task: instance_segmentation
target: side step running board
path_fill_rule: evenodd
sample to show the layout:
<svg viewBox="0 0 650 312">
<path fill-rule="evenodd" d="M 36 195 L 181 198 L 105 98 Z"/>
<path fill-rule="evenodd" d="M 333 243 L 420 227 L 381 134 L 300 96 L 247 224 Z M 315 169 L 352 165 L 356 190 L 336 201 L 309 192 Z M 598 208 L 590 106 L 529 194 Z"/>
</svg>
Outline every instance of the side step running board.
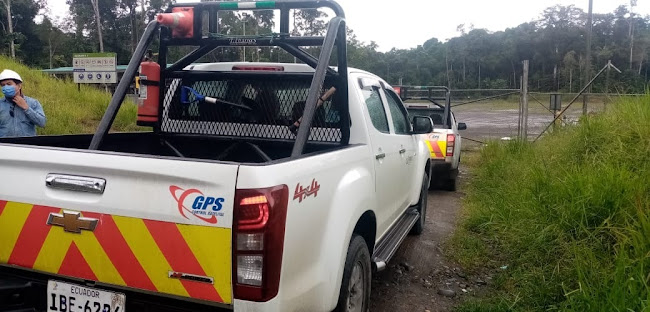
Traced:
<svg viewBox="0 0 650 312">
<path fill-rule="evenodd" d="M 414 208 L 410 208 L 405 212 L 382 239 L 378 242 L 372 257 L 374 263 L 377 271 L 381 271 L 386 267 L 386 263 L 390 260 L 415 223 L 419 217 L 419 212 Z"/>
</svg>

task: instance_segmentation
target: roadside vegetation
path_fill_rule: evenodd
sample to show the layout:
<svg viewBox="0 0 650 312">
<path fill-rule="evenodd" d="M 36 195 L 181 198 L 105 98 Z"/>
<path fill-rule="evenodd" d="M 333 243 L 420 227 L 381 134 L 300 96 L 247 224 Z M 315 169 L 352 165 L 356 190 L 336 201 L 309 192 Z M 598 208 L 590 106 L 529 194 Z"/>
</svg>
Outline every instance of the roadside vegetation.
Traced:
<svg viewBox="0 0 650 312">
<path fill-rule="evenodd" d="M 0 56 L 0 62 L 3 68 L 8 68 L 17 71 L 24 80 L 24 92 L 26 96 L 36 98 L 43 106 L 47 119 L 46 128 L 38 128 L 38 135 L 67 134 L 94 133 L 111 99 L 111 94 L 91 86 L 82 85 L 79 92 L 77 85 L 69 81 L 51 78 L 39 71 L 18 63 L 4 56 Z M 133 131 L 138 128 L 135 123 L 137 108 L 133 102 L 127 100 L 120 110 L 113 125 L 112 131 Z"/>
<path fill-rule="evenodd" d="M 482 149 L 480 157 L 472 162 L 474 177 L 469 186 L 461 224 L 448 246 L 456 261 L 476 273 L 494 275 L 491 292 L 482 294 L 460 306 L 459 311 L 649 311 L 650 301 L 650 95 L 640 98 L 622 100 L 609 106 L 608 113 L 584 118 L 578 125 L 561 129 L 532 144 L 492 142 Z"/>
</svg>

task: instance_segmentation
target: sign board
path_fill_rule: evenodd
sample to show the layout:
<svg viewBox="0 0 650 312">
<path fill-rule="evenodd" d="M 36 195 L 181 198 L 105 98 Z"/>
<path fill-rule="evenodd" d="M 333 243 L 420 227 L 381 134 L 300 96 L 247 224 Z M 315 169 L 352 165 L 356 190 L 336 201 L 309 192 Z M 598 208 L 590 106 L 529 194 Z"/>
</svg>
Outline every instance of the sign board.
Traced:
<svg viewBox="0 0 650 312">
<path fill-rule="evenodd" d="M 73 61 L 74 83 L 117 83 L 116 58 L 116 53 L 85 53 L 81 54 L 73 54 Z"/>
<path fill-rule="evenodd" d="M 553 93 L 551 93 L 550 96 L 550 110 L 557 111 L 561 110 L 562 105 L 561 104 L 562 99 L 561 94 Z"/>
</svg>

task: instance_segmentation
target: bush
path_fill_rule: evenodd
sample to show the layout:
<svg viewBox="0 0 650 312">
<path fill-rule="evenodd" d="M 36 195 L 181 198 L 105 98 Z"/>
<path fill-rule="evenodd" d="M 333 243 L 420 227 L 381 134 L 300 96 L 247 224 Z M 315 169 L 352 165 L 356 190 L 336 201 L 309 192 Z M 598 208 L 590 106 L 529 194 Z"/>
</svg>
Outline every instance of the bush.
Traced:
<svg viewBox="0 0 650 312">
<path fill-rule="evenodd" d="M 475 270 L 482 269 L 490 259 L 500 259 L 489 266 L 509 265 L 507 270 L 498 270 L 495 296 L 467 303 L 461 311 L 502 311 L 505 306 L 508 310 L 523 311 L 561 310 L 566 311 L 645 311 L 650 308 L 650 133 L 650 95 L 640 99 L 628 99 L 617 104 L 611 111 L 599 116 L 585 117 L 578 126 L 561 129 L 534 144 L 515 142 L 506 143 L 494 142 L 483 149 L 475 170 L 475 179 L 470 183 L 462 225 L 449 245 L 457 260 Z"/>
</svg>

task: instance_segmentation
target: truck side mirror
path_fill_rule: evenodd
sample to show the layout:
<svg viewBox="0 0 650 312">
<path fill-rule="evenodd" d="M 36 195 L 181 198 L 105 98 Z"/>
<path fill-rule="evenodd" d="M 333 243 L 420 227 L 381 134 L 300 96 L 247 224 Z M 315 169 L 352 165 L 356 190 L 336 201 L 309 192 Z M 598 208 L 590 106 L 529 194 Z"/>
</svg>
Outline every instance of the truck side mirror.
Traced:
<svg viewBox="0 0 650 312">
<path fill-rule="evenodd" d="M 433 131 L 433 122 L 431 118 L 427 116 L 414 116 L 412 120 L 413 128 L 413 133 L 416 134 L 424 134 L 429 133 Z"/>
<path fill-rule="evenodd" d="M 466 130 L 467 128 L 467 127 L 466 123 L 458 123 L 457 128 L 458 126 L 458 130 Z"/>
</svg>

